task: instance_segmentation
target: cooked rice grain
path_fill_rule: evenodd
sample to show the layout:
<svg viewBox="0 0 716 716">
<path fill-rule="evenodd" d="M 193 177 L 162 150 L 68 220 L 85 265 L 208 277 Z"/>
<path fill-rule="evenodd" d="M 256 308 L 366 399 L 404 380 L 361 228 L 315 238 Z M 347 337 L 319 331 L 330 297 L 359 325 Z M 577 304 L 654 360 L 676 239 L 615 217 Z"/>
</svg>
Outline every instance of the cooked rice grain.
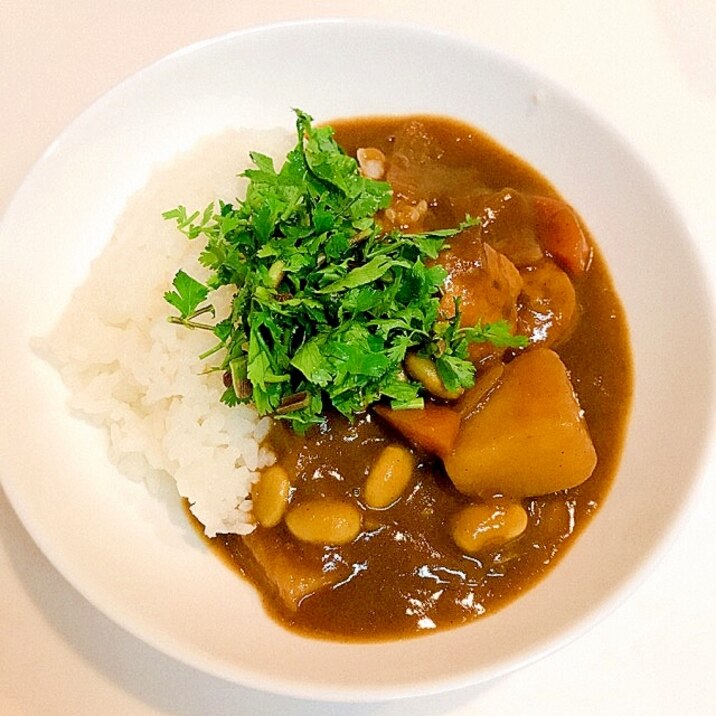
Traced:
<svg viewBox="0 0 716 716">
<path fill-rule="evenodd" d="M 201 141 L 194 149 L 155 170 L 146 187 L 130 200 L 107 247 L 93 263 L 88 279 L 78 288 L 46 345 L 71 393 L 69 405 L 108 430 L 110 457 L 121 471 L 152 486 L 162 472 L 174 477 L 179 493 L 189 501 L 193 514 L 204 524 L 206 534 L 251 532 L 249 491 L 257 469 L 274 461 L 270 451 L 260 446 L 271 424 L 268 418 L 260 419 L 251 406 L 226 407 L 219 400 L 224 388 L 220 372 L 204 373 L 207 364 L 197 357 L 216 343 L 209 331 L 189 330 L 166 321 L 173 309 L 162 299 L 179 267 L 202 280 L 206 274 L 196 260 L 204 240 L 187 241 L 172 222 L 163 220 L 161 213 L 180 204 L 201 210 L 216 198 L 231 201 L 245 189 L 236 175 L 249 165 L 248 150 L 257 150 L 272 156 L 285 156 L 293 137 L 285 131 L 229 131 Z M 218 298 L 225 309 L 232 297 L 225 292 Z"/>
</svg>

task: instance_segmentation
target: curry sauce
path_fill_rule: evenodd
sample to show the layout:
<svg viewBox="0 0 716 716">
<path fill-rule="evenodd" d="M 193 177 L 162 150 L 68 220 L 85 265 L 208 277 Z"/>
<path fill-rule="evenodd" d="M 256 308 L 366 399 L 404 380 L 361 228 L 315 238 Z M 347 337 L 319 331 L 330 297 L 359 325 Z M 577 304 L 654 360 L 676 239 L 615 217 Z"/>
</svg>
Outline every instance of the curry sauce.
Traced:
<svg viewBox="0 0 716 716">
<path fill-rule="evenodd" d="M 617 468 L 625 434 L 632 389 L 632 368 L 626 320 L 602 257 L 590 237 L 592 252 L 589 269 L 571 279 L 576 296 L 576 315 L 569 328 L 552 346 L 567 368 L 597 454 L 597 466 L 590 478 L 572 489 L 520 500 L 529 520 L 522 535 L 496 548 L 466 555 L 453 541 L 449 526 L 455 514 L 474 500 L 456 490 L 439 457 L 410 444 L 415 466 L 402 496 L 384 509 L 368 508 L 362 493 L 370 469 L 385 446 L 407 441 L 370 409 L 351 422 L 334 412 L 302 438 L 281 422 L 275 423 L 267 440 L 290 477 L 290 498 L 351 501 L 360 510 L 362 522 L 359 535 L 345 545 L 317 545 L 295 539 L 283 521 L 273 527 L 258 526 L 250 536 L 223 535 L 211 540 L 215 547 L 258 588 L 270 613 L 288 628 L 322 638 L 370 640 L 402 638 L 460 625 L 502 608 L 547 574 L 604 501 Z M 345 120 L 331 123 L 344 150 L 353 157 L 361 146 L 377 148 L 390 160 L 406 123 L 417 120 L 429 139 L 425 153 L 406 181 L 411 188 L 402 193 L 410 209 L 417 207 L 421 196 L 420 229 L 455 227 L 489 194 L 509 187 L 519 194 L 558 197 L 553 187 L 533 169 L 475 129 L 445 118 L 422 117 Z M 478 374 L 497 359 L 493 358 L 478 364 Z M 507 352 L 498 359 L 509 363 L 516 353 Z"/>
</svg>

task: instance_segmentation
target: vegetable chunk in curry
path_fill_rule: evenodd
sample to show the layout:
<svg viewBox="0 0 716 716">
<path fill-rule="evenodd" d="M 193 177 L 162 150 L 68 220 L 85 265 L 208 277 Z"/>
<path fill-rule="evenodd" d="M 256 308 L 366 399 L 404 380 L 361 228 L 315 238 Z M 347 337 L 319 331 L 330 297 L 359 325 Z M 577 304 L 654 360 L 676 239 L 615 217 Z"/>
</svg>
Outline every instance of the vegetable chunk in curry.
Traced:
<svg viewBox="0 0 716 716">
<path fill-rule="evenodd" d="M 631 364 L 626 322 L 602 257 L 578 216 L 537 172 L 474 128 L 441 117 L 353 119 L 331 123 L 336 139 L 348 156 L 355 157 L 364 177 L 390 183 L 393 199 L 376 216 L 385 233 L 396 229 L 409 235 L 462 226 L 427 264 L 444 269 L 439 305 L 441 317 L 467 329 L 506 321 L 524 341 L 520 344 L 486 340 L 470 342 L 467 353 L 474 368 L 473 385 L 446 385 L 434 357 L 415 349 L 408 350 L 402 363 L 405 379 L 420 383 L 423 406 L 393 405 L 385 397 L 350 419 L 330 408 L 321 422 L 299 435 L 288 423 L 276 420 L 268 439 L 277 463 L 263 471 L 252 492 L 256 530 L 248 536 L 220 535 L 213 542 L 259 589 L 270 612 L 285 625 L 308 635 L 342 639 L 381 639 L 405 637 L 460 625 L 500 609 L 539 580 L 555 564 L 606 497 L 620 454 L 631 397 Z"/>
</svg>

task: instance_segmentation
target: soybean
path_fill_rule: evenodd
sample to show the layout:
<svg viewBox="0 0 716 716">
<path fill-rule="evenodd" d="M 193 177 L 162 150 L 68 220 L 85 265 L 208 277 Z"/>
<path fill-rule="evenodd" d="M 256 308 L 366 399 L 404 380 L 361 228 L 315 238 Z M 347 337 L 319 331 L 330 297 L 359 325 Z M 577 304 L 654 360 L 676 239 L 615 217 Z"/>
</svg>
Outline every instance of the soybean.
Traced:
<svg viewBox="0 0 716 716">
<path fill-rule="evenodd" d="M 405 368 L 410 376 L 421 383 L 430 393 L 436 397 L 447 400 L 455 400 L 465 391 L 461 386 L 455 390 L 448 390 L 441 379 L 434 361 L 427 357 L 418 355 L 414 353 L 409 353 L 406 357 L 404 363 Z"/>
<path fill-rule="evenodd" d="M 494 501 L 485 503 L 469 505 L 456 514 L 452 521 L 452 537 L 458 547 L 467 553 L 474 554 L 485 550 L 498 548 L 521 535 L 527 527 L 528 519 L 526 511 L 519 503 L 500 501 Z"/>
<path fill-rule="evenodd" d="M 412 453 L 401 445 L 391 444 L 384 448 L 371 469 L 363 489 L 363 497 L 367 506 L 378 509 L 387 507 L 396 501 L 402 494 L 406 488 L 412 476 L 415 461 Z"/>
<path fill-rule="evenodd" d="M 281 521 L 288 505 L 290 494 L 290 479 L 285 469 L 279 465 L 274 465 L 264 470 L 259 479 L 252 487 L 253 514 L 258 524 L 264 527 L 273 527 Z"/>
<path fill-rule="evenodd" d="M 293 536 L 302 541 L 318 545 L 331 546 L 347 544 L 357 537 L 361 529 L 361 513 L 357 506 L 345 501 L 326 499 L 320 499 L 302 503 L 290 509 L 286 515 L 285 520 L 286 525 Z"/>
</svg>

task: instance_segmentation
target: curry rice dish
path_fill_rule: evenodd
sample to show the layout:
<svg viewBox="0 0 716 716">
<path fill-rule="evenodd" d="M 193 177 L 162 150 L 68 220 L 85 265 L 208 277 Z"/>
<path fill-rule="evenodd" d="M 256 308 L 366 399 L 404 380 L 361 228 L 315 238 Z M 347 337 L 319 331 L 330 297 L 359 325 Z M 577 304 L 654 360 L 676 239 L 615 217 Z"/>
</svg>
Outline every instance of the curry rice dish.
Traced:
<svg viewBox="0 0 716 716">
<path fill-rule="evenodd" d="M 321 425 L 300 437 L 284 423 L 275 422 L 267 439 L 278 458 L 254 486 L 255 508 L 261 508 L 264 489 L 282 494 L 280 506 L 245 537 L 217 536 L 216 547 L 259 588 L 269 611 L 284 624 L 307 634 L 338 638 L 394 638 L 459 625 L 503 607 L 543 576 L 554 564 L 605 499 L 619 459 L 631 392 L 631 364 L 625 319 L 602 258 L 583 224 L 540 174 L 475 129 L 445 118 L 354 119 L 332 123 L 339 144 L 368 171 L 392 184 L 393 201 L 381 218 L 383 225 L 413 232 L 457 226 L 468 213 L 482 222 L 454 236 L 436 261 L 448 269 L 442 306 L 449 311 L 449 297 L 461 295 L 464 321 L 508 319 L 531 340 L 527 349 L 496 349 L 485 343 L 471 347 L 471 357 L 478 367 L 476 385 L 456 398 L 431 389 L 432 368 L 415 361 L 414 372 L 425 380 L 428 397 L 423 410 L 394 411 L 379 403 L 350 421 L 332 411 Z M 548 233 L 567 236 L 562 247 Z"/>
<path fill-rule="evenodd" d="M 161 382 L 137 369 L 129 347 L 117 360 L 90 358 L 92 351 L 67 339 L 78 335 L 69 310 L 50 342 L 76 406 L 109 428 L 113 456 L 124 470 L 147 477 L 169 473 L 215 550 L 258 589 L 269 612 L 286 627 L 317 638 L 370 640 L 402 638 L 457 626 L 501 609 L 549 571 L 606 498 L 619 461 L 633 386 L 627 323 L 603 259 L 582 221 L 539 173 L 475 128 L 440 117 L 361 118 L 331 122 L 335 138 L 298 112 L 299 143 L 280 172 L 258 154 L 248 166 L 246 196 L 234 206 L 227 179 L 208 199 L 224 199 L 202 215 L 189 216 L 183 207 L 166 213 L 192 241 L 185 241 L 167 221 L 141 242 L 164 247 L 161 262 L 137 269 L 148 273 L 134 304 L 107 320 L 107 305 L 112 304 L 111 253 L 137 241 L 139 221 L 120 222 L 104 265 L 77 294 L 105 292 L 96 306 L 98 333 L 121 328 L 139 350 L 153 354 Z M 130 207 L 148 212 L 158 199 L 180 201 L 181 172 L 198 182 L 198 164 L 221 164 L 224 172 L 249 140 L 267 149 L 286 140 L 233 134 L 161 169 Z M 156 303 L 179 265 L 183 268 L 165 296 L 177 313 Z M 235 248 L 247 260 L 244 268 L 230 254 Z M 172 175 L 173 193 L 161 194 Z"/>
</svg>

